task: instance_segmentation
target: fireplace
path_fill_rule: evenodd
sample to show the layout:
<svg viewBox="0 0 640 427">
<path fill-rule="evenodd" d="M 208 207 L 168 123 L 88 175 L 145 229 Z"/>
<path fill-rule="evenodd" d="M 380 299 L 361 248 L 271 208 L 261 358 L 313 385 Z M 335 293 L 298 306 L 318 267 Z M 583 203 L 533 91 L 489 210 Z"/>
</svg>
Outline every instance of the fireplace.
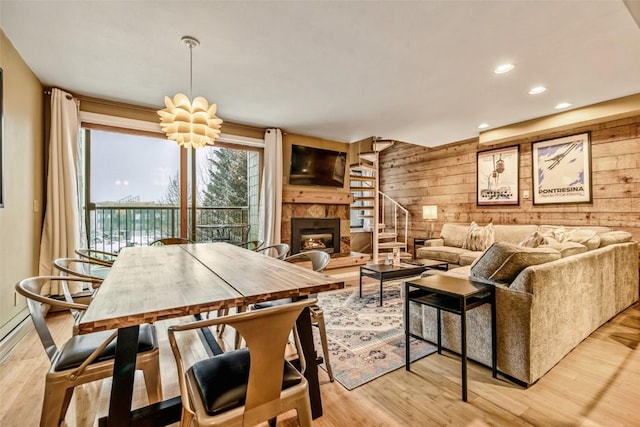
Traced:
<svg viewBox="0 0 640 427">
<path fill-rule="evenodd" d="M 330 253 L 340 253 L 340 218 L 291 218 L 291 254 L 312 250 L 318 250 Z"/>
</svg>

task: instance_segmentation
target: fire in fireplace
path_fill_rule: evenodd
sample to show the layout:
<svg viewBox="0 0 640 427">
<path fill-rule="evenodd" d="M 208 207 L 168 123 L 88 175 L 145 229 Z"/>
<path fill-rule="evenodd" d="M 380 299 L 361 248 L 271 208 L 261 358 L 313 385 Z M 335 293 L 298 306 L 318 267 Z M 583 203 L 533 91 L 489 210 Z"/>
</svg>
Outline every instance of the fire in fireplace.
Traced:
<svg viewBox="0 0 640 427">
<path fill-rule="evenodd" d="M 291 254 L 312 250 L 319 250 L 331 253 L 340 253 L 340 218 L 292 218 L 291 222 L 292 226 L 291 241 Z"/>
</svg>

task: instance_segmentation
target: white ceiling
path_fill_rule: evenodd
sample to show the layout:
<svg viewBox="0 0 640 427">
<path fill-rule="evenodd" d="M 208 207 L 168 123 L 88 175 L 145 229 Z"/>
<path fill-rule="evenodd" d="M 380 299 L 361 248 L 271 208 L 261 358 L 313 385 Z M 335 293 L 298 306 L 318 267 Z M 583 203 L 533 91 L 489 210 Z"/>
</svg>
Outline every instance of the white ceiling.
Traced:
<svg viewBox="0 0 640 427">
<path fill-rule="evenodd" d="M 201 46 L 193 50 L 193 93 L 218 104 L 218 115 L 225 120 L 347 142 L 375 136 L 430 146 L 439 145 L 477 136 L 481 121 L 496 127 L 550 114 L 558 102 L 567 101 L 578 107 L 640 92 L 640 29 L 622 0 L 578 1 L 276 1 L 26 1 L 0 0 L 0 23 L 3 31 L 44 85 L 59 87 L 78 94 L 161 108 L 164 96 L 189 91 L 189 51 L 180 41 L 185 34 L 199 38 Z M 505 75 L 493 75 L 494 66 L 513 61 L 516 69 Z M 532 86 L 543 84 L 549 91 L 536 96 L 526 94 Z"/>
</svg>

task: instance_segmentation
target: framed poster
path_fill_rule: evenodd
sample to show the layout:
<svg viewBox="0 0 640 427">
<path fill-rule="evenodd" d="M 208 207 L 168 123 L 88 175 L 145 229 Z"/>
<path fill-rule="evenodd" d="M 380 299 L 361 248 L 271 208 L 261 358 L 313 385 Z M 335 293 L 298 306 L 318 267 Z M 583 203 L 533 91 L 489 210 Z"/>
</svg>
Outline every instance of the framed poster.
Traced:
<svg viewBox="0 0 640 427">
<path fill-rule="evenodd" d="M 590 203 L 592 198 L 590 138 L 590 132 L 532 143 L 532 150 L 533 203 L 536 205 L 543 204 L 574 203 Z"/>
<path fill-rule="evenodd" d="M 519 205 L 519 146 L 513 146 L 511 147 L 501 148 L 477 153 L 477 206 L 505 205 Z"/>
</svg>

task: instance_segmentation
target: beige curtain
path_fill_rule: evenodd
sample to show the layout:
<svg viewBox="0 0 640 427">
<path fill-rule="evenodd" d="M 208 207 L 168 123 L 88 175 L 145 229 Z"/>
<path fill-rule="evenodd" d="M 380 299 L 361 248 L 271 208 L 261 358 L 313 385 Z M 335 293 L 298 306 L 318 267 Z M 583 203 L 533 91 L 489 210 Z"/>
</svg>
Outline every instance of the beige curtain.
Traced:
<svg viewBox="0 0 640 427">
<path fill-rule="evenodd" d="M 52 89 L 51 98 L 51 109 L 50 132 L 48 155 L 47 198 L 40 250 L 39 275 L 57 275 L 52 263 L 55 258 L 76 256 L 73 251 L 79 247 L 81 226 L 79 218 L 77 166 L 79 121 L 77 104 L 71 95 L 58 89 Z M 55 285 L 50 289 L 44 287 L 43 292 L 55 295 L 62 295 L 62 290 Z M 69 287 L 72 294 L 81 291 L 80 285 L 74 285 Z"/>
<path fill-rule="evenodd" d="M 282 137 L 282 133 L 280 129 L 268 129 L 265 134 L 263 174 L 260 193 L 259 216 L 259 239 L 264 241 L 266 246 L 281 243 L 282 192 L 283 162 Z"/>
</svg>

